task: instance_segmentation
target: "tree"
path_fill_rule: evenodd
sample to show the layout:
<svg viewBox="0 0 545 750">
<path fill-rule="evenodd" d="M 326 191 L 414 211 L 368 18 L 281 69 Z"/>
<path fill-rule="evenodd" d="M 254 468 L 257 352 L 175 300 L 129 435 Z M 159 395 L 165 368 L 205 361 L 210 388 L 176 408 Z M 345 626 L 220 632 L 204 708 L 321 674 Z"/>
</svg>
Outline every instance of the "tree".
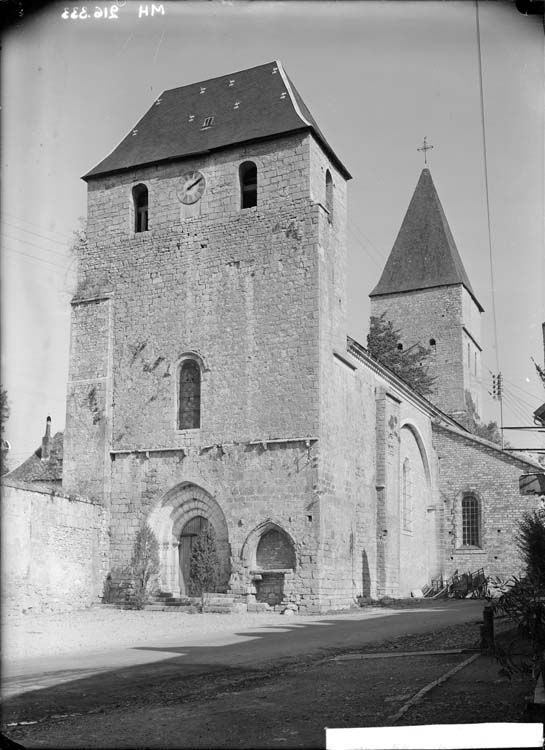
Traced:
<svg viewBox="0 0 545 750">
<path fill-rule="evenodd" d="M 493 597 L 491 603 L 495 611 L 508 617 L 517 624 L 519 636 L 529 641 L 531 646 L 529 657 L 514 659 L 517 653 L 513 651 L 516 641 L 506 647 L 499 641 L 495 641 L 494 654 L 502 666 L 503 673 L 509 676 L 514 673 L 531 671 L 534 677 L 540 672 L 545 674 L 545 510 L 541 510 L 525 512 L 519 521 L 514 536 L 515 541 L 525 566 L 525 575 L 521 578 L 514 577 L 505 582 L 490 580 L 489 585 Z M 520 658 L 520 648 L 516 649 Z M 526 648 L 521 653 L 526 654 Z"/>
<path fill-rule="evenodd" d="M 465 391 L 466 409 L 466 417 L 459 417 L 459 421 L 473 434 L 500 445 L 502 444 L 502 437 L 500 429 L 495 421 L 490 421 L 487 423 L 482 423 L 477 413 L 475 405 L 469 391 Z M 505 440 L 504 445 L 509 445 Z"/>
<path fill-rule="evenodd" d="M 7 390 L 3 388 L 0 388 L 0 441 L 1 445 L 0 460 L 0 474 L 3 475 L 9 472 L 7 461 L 8 444 L 3 439 L 5 424 L 9 417 L 9 408 Z"/>
<path fill-rule="evenodd" d="M 69 249 L 70 254 L 78 258 L 82 252 L 88 247 L 87 230 L 87 220 L 81 216 L 79 218 L 79 226 L 73 233 L 73 239 Z"/>
<path fill-rule="evenodd" d="M 432 395 L 435 378 L 429 374 L 429 367 L 426 361 L 430 355 L 430 350 L 417 343 L 406 349 L 399 348 L 400 332 L 394 328 L 392 322 L 386 319 L 384 312 L 380 317 L 372 316 L 370 320 L 370 329 L 367 339 L 367 347 L 370 355 L 407 383 L 412 388 L 422 395 L 427 396 Z"/>
<path fill-rule="evenodd" d="M 214 592 L 218 586 L 219 578 L 219 559 L 217 553 L 217 549 L 215 533 L 211 524 L 207 524 L 205 528 L 202 528 L 196 540 L 191 552 L 190 563 L 190 594 L 193 596 L 201 596 L 206 592 Z"/>
<path fill-rule="evenodd" d="M 154 580 L 159 572 L 160 568 L 159 551 L 159 546 L 158 541 L 152 529 L 146 524 L 139 531 L 136 538 L 135 547 L 131 566 L 135 589 L 135 603 L 138 608 L 142 608 L 148 599 Z"/>
<path fill-rule="evenodd" d="M 533 580 L 539 589 L 545 592 L 545 515 L 542 510 L 525 512 L 519 522 L 514 536 L 515 542 L 521 554 L 529 578 Z"/>
<path fill-rule="evenodd" d="M 0 388 L 0 435 L 3 436 L 5 423 L 6 423 L 9 417 L 9 409 L 7 389 Z"/>
<path fill-rule="evenodd" d="M 545 389 L 545 369 L 538 364 L 532 357 L 532 361 L 536 369 L 538 376 L 540 379 Z"/>
</svg>

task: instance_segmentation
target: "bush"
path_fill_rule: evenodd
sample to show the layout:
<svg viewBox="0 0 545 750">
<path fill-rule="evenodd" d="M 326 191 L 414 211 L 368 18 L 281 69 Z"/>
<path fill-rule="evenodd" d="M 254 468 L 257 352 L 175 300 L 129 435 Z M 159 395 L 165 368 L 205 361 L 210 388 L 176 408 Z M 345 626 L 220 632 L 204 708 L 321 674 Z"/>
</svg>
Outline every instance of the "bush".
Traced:
<svg viewBox="0 0 545 750">
<path fill-rule="evenodd" d="M 160 568 L 159 553 L 159 546 L 158 541 L 152 529 L 146 524 L 138 532 L 135 544 L 135 548 L 131 565 L 132 576 L 134 581 L 134 592 L 133 596 L 136 607 L 140 610 L 148 600 Z"/>
<path fill-rule="evenodd" d="M 514 535 L 515 541 L 526 567 L 527 573 L 537 587 L 541 589 L 543 594 L 545 594 L 545 516 L 543 511 L 536 511 L 532 512 L 528 511 L 523 516 Z"/>
<path fill-rule="evenodd" d="M 200 531 L 192 550 L 190 560 L 190 595 L 195 596 L 201 596 L 205 592 L 214 592 L 218 586 L 219 576 L 219 561 L 217 553 L 215 532 L 212 526 L 209 524 Z"/>
<path fill-rule="evenodd" d="M 525 512 L 519 523 L 514 538 L 526 568 L 526 575 L 522 578 L 514 577 L 507 582 L 493 581 L 489 584 L 498 597 L 492 600 L 495 612 L 506 616 L 517 624 L 518 636 L 530 642 L 531 650 L 529 659 L 521 660 L 516 664 L 512 657 L 512 644 L 506 648 L 495 645 L 495 656 L 500 662 L 506 674 L 531 671 L 534 677 L 544 668 L 545 634 L 545 516 L 543 511 Z"/>
</svg>

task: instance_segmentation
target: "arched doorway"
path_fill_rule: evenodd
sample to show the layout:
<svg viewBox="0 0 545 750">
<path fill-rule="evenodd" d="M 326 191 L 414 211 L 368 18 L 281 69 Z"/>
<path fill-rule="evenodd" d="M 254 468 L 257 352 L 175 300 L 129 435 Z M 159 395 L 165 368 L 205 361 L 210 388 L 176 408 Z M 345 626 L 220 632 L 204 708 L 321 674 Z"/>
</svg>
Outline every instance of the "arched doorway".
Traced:
<svg viewBox="0 0 545 750">
<path fill-rule="evenodd" d="M 150 514 L 148 522 L 158 538 L 160 559 L 160 590 L 172 593 L 176 596 L 188 594 L 186 584 L 189 574 L 189 561 L 192 549 L 199 532 L 206 523 L 213 526 L 219 566 L 218 591 L 227 591 L 231 570 L 230 560 L 231 554 L 225 516 L 218 502 L 205 490 L 192 484 L 184 483 L 173 488 L 160 499 Z"/>
<path fill-rule="evenodd" d="M 190 568 L 191 556 L 197 539 L 200 533 L 208 528 L 210 522 L 205 517 L 200 515 L 194 517 L 187 522 L 183 528 L 180 536 L 179 553 L 180 583 L 180 590 L 187 595 L 192 595 L 193 591 Z"/>
</svg>

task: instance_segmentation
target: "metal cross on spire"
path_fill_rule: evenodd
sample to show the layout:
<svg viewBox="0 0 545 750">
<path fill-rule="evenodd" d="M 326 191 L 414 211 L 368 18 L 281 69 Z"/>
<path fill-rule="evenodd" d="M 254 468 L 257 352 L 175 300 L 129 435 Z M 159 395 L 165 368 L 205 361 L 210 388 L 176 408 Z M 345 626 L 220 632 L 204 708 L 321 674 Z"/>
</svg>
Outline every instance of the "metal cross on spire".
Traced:
<svg viewBox="0 0 545 750">
<path fill-rule="evenodd" d="M 432 145 L 428 145 L 427 142 L 427 136 L 424 136 L 423 145 L 422 147 L 417 149 L 419 151 L 423 151 L 424 153 L 425 165 L 427 165 L 427 151 L 434 148 L 434 146 Z"/>
</svg>

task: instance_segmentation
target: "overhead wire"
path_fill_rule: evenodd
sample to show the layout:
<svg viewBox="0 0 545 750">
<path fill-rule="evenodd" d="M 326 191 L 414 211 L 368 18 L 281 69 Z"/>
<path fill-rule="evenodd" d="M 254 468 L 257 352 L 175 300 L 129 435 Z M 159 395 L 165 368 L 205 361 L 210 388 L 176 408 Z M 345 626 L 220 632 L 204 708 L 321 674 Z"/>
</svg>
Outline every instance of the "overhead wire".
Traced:
<svg viewBox="0 0 545 750">
<path fill-rule="evenodd" d="M 496 371 L 500 373 L 500 358 L 497 328 L 497 322 L 495 293 L 494 270 L 492 246 L 489 191 L 487 156 L 486 127 L 483 83 L 482 54 L 479 12 L 479 0 L 475 0 L 476 16 L 476 26 L 478 57 L 479 84 L 481 111 L 482 138 L 483 150 L 483 159 L 485 186 L 488 240 L 491 289 L 493 326 L 496 366 Z"/>
<path fill-rule="evenodd" d="M 62 253 L 56 250 L 51 249 L 38 244 L 34 242 L 10 235 L 4 234 L 2 237 L 9 240 L 31 246 L 43 251 L 51 253 L 65 258 L 68 256 L 68 252 Z"/>
<path fill-rule="evenodd" d="M 70 235 L 60 232 L 56 230 L 51 230 L 36 223 L 18 216 L 12 213 L 7 211 L 3 211 L 3 214 L 12 218 L 21 223 L 26 224 L 50 233 L 56 234 L 67 239 L 71 239 Z M 3 223 L 7 223 L 4 219 Z"/>
<path fill-rule="evenodd" d="M 63 265 L 54 262 L 45 258 L 40 258 L 8 247 L 5 251 L 6 252 L 21 256 L 25 258 L 34 262 L 43 263 L 52 266 L 56 267 L 64 271 L 66 271 L 69 266 L 67 258 L 67 264 Z"/>
<path fill-rule="evenodd" d="M 526 412 L 522 406 L 515 400 L 514 400 L 510 394 L 504 393 L 503 396 L 504 400 L 510 411 L 512 411 L 523 424 L 519 426 L 529 426 L 526 424 L 528 421 L 528 416 Z"/>
<path fill-rule="evenodd" d="M 526 390 L 521 387 L 516 383 L 510 379 L 504 378 L 505 382 L 509 383 L 510 386 L 515 388 L 522 393 L 527 396 L 533 399 L 535 399 L 535 394 L 532 393 Z"/>
<path fill-rule="evenodd" d="M 31 235 L 38 237 L 46 242 L 51 243 L 60 247 L 67 248 L 69 245 L 69 238 L 63 241 L 52 238 L 47 237 L 47 236 L 29 229 L 23 227 L 19 227 L 9 222 L 3 221 L 2 224 L 8 227 L 10 231 L 14 230 L 18 232 L 24 232 Z"/>
<path fill-rule="evenodd" d="M 374 261 L 379 268 L 383 268 L 386 261 L 386 254 L 379 250 L 361 229 L 353 220 L 349 219 L 347 223 L 348 231 L 352 230 L 352 234 L 359 242 L 362 237 L 366 244 L 361 243 L 362 247 L 370 259 Z"/>
</svg>

